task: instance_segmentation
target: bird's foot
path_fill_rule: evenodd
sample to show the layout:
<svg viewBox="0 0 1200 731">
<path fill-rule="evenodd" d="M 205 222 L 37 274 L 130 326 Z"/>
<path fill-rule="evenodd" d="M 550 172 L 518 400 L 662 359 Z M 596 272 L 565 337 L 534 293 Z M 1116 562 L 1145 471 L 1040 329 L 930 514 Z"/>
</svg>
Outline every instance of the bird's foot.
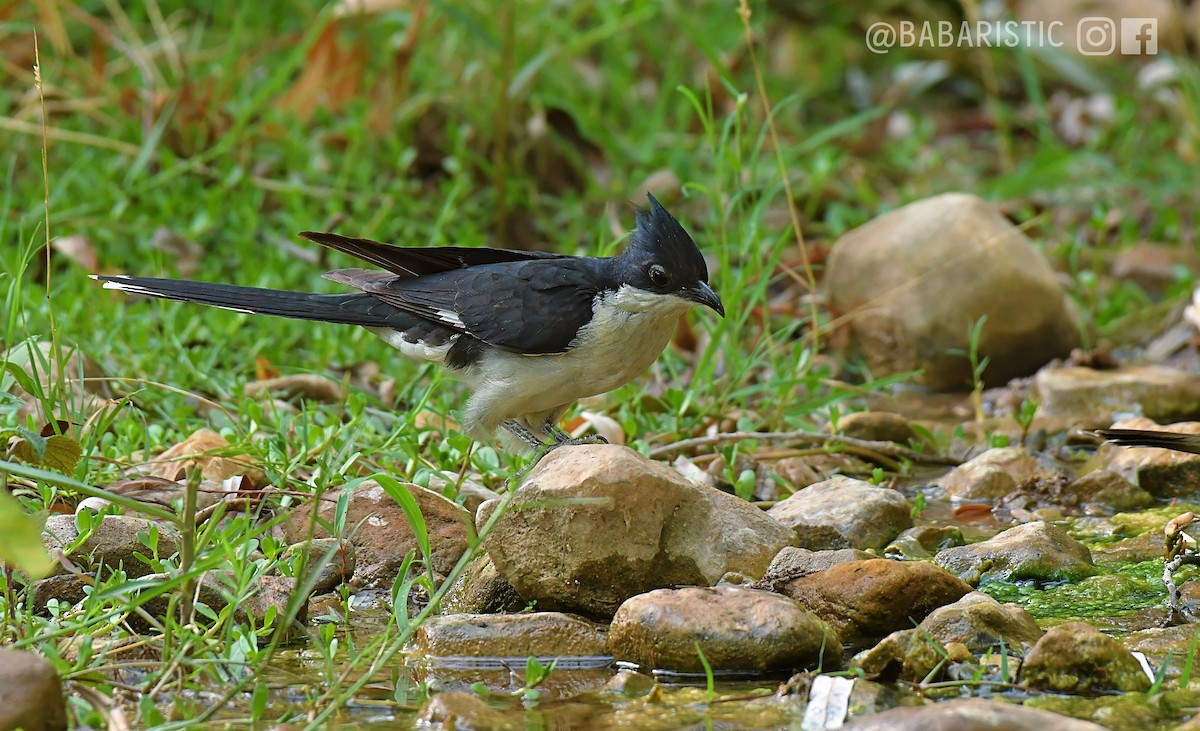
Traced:
<svg viewBox="0 0 1200 731">
<path fill-rule="evenodd" d="M 552 439 L 554 448 L 561 446 L 568 446 L 598 444 L 608 444 L 608 440 L 604 437 L 600 435 L 587 435 L 582 437 L 574 438 L 564 431 L 552 424 L 547 423 L 543 428 L 543 433 Z"/>
</svg>

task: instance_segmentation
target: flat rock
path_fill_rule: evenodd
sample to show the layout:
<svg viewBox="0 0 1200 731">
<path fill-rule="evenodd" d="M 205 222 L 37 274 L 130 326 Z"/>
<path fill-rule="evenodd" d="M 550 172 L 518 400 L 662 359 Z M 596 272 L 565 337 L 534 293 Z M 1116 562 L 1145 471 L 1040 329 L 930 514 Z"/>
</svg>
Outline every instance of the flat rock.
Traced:
<svg viewBox="0 0 1200 731">
<path fill-rule="evenodd" d="M 697 643 L 715 673 L 768 672 L 813 667 L 822 664 L 827 669 L 838 664 L 841 653 L 841 643 L 836 633 L 825 623 L 792 599 L 778 594 L 739 586 L 723 585 L 709 588 L 691 587 L 655 590 L 629 599 L 621 605 L 612 622 L 608 643 L 614 658 L 647 667 L 682 673 L 704 673 L 704 667 L 695 648 Z"/>
<path fill-rule="evenodd" d="M 1200 380 L 1192 373 L 1159 365 L 1137 365 L 1108 370 L 1098 370 L 1082 367 L 1044 369 L 1037 374 L 1034 387 L 1039 403 L 1039 414 L 1044 417 L 1069 417 L 1082 421 L 1112 422 L 1114 414 L 1129 413 L 1138 410 L 1148 418 L 1161 421 L 1182 419 L 1200 415 Z"/>
<path fill-rule="evenodd" d="M 955 642 L 960 643 L 972 651 L 980 653 L 999 649 L 1001 642 L 1008 648 L 1024 652 L 1029 650 L 1044 634 L 1032 616 L 1025 609 L 1014 603 L 1001 604 L 989 595 L 977 591 L 967 594 L 956 602 L 934 609 L 919 625 L 920 630 L 944 644 Z"/>
<path fill-rule="evenodd" d="M 874 374 L 885 375 L 920 370 L 919 383 L 937 390 L 967 389 L 973 378 L 967 359 L 955 353 L 967 351 L 970 320 L 988 316 L 979 341 L 979 355 L 990 360 L 984 375 L 987 385 L 1001 385 L 1016 377 L 1030 375 L 1049 360 L 1067 355 L 1080 341 L 1078 314 L 1066 298 L 1057 277 L 1044 255 L 1014 226 L 990 204 L 971 194 L 947 193 L 913 203 L 878 217 L 838 238 L 828 261 L 824 287 L 834 314 L 850 316 L 849 339 L 862 353 Z"/>
<path fill-rule="evenodd" d="M 617 445 L 586 445 L 558 448 L 545 457 L 520 488 L 486 540 L 485 547 L 501 576 L 527 601 L 536 601 L 539 608 L 572 611 L 595 617 L 610 617 L 625 599 L 654 589 L 680 585 L 713 585 L 729 572 L 760 577 L 778 551 L 793 540 L 793 532 L 741 499 L 686 479 L 670 468 Z M 490 516 L 492 503 L 484 503 L 476 518 L 481 526 Z"/>
<path fill-rule="evenodd" d="M 906 499 L 897 491 L 872 485 L 865 481 L 839 476 L 801 489 L 766 512 L 770 517 L 795 530 L 798 538 L 795 545 L 816 550 L 850 548 L 864 549 L 881 548 L 912 524 L 911 507 Z"/>
<path fill-rule="evenodd" d="M 390 587 L 408 551 L 418 549 L 412 529 L 403 510 L 377 482 L 368 480 L 353 487 L 349 499 L 343 538 L 354 544 L 356 563 L 353 583 L 360 586 L 375 587 Z M 447 575 L 467 548 L 471 527 L 471 516 L 465 509 L 437 493 L 410 483 L 400 483 L 415 499 L 421 511 L 429 537 L 432 567 L 438 574 Z M 307 539 L 314 502 L 309 502 L 295 509 L 282 524 L 288 544 Z M 326 525 L 333 524 L 339 491 L 326 492 L 322 497 L 319 515 Z M 328 530 L 319 521 L 312 532 L 315 538 L 331 538 Z"/>
<path fill-rule="evenodd" d="M 1058 492 L 1073 479 L 1069 472 L 1044 455 L 1036 454 L 1022 447 L 992 448 L 952 470 L 933 484 L 943 489 L 947 498 L 959 501 L 997 501 L 1015 494 L 1041 494 Z"/>
<path fill-rule="evenodd" d="M 1078 694 L 1103 691 L 1146 692 L 1152 683 L 1134 656 L 1119 643 L 1085 622 L 1072 622 L 1051 628 L 1037 643 L 1022 663 L 1019 675 L 1020 682 L 1030 687 L 1055 692 Z"/>
<path fill-rule="evenodd" d="M 110 569 L 123 568 L 129 578 L 138 578 L 154 572 L 154 568 L 135 554 L 150 555 L 150 551 L 141 541 L 140 536 L 149 537 L 151 529 L 157 530 L 157 556 L 165 560 L 178 551 L 178 532 L 172 527 L 143 518 L 120 515 L 105 515 L 88 538 L 69 555 L 72 561 L 90 571 L 102 565 Z M 52 515 L 47 520 L 42 532 L 42 541 L 47 550 L 65 550 L 73 545 L 79 536 L 75 515 Z M 56 573 L 66 571 L 60 566 L 56 566 Z"/>
<path fill-rule="evenodd" d="M 1095 571 L 1091 555 L 1087 548 L 1061 528 L 1041 521 L 1035 521 L 1006 530 L 987 540 L 978 543 L 946 549 L 935 556 L 934 562 L 972 585 L 977 585 L 986 576 L 1010 581 L 1027 580 L 1044 581 L 1075 580 L 1093 575 Z"/>
<path fill-rule="evenodd" d="M 1124 447 L 1112 444 L 1105 444 L 1096 452 L 1095 462 L 1124 477 L 1155 497 L 1168 498 L 1191 496 L 1200 491 L 1200 455 L 1152 447 Z M 1161 425 L 1148 418 L 1123 419 L 1113 424 L 1113 428 L 1120 428 L 1171 431 L 1189 434 L 1200 434 L 1200 422 L 1183 422 Z M 1191 376 L 1193 381 L 1200 381 L 1196 376 Z"/>
<path fill-rule="evenodd" d="M 952 603 L 971 591 L 971 587 L 939 567 L 925 563 L 872 559 L 837 564 L 826 570 L 778 584 L 777 591 L 795 599 L 833 626 L 846 644 L 861 648 L 894 631 L 912 628 L 936 608 Z"/>
<path fill-rule="evenodd" d="M 935 703 L 917 707 L 900 707 L 862 718 L 856 718 L 842 726 L 845 731 L 1106 731 L 1103 726 L 1054 713 L 1009 702 L 978 699 L 970 699 Z"/>
<path fill-rule="evenodd" d="M 604 626 L 574 615 L 556 612 L 536 612 L 517 614 L 461 614 L 434 616 L 416 630 L 414 641 L 425 655 L 436 657 L 519 658 L 522 662 L 529 656 L 544 658 L 575 657 L 595 657 L 608 655 L 607 632 Z"/>
<path fill-rule="evenodd" d="M 55 731 L 68 728 L 64 698 L 59 677 L 52 663 L 40 656 L 24 651 L 0 649 L 0 729 L 22 729 L 26 731 Z"/>
</svg>

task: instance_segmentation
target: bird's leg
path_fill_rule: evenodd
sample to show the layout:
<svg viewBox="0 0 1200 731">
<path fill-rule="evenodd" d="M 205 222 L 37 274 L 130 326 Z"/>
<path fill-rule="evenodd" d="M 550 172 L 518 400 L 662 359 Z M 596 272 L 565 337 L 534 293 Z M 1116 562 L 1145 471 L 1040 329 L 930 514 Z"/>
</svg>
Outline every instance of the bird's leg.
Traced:
<svg viewBox="0 0 1200 731">
<path fill-rule="evenodd" d="M 554 447 L 575 445 L 594 444 L 608 444 L 607 439 L 599 435 L 589 435 L 578 438 L 573 438 L 563 430 L 557 426 L 554 422 L 547 420 L 542 426 L 542 433 L 552 439 Z"/>
<path fill-rule="evenodd" d="M 535 451 L 540 451 L 546 447 L 545 442 L 528 429 L 525 425 L 514 419 L 510 419 L 503 422 L 502 425 L 505 429 Z"/>
</svg>

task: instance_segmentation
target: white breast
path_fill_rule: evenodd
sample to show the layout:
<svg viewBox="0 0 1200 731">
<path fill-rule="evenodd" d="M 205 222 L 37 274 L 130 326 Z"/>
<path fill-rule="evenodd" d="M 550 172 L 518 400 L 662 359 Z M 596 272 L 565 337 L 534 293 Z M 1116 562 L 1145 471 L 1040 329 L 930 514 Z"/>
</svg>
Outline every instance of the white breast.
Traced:
<svg viewBox="0 0 1200 731">
<path fill-rule="evenodd" d="M 672 337 L 679 318 L 693 304 L 679 297 L 656 294 L 626 286 L 597 300 L 593 307 L 593 319 L 578 334 L 568 351 L 560 354 L 528 356 L 495 351 L 477 365 L 460 372 L 459 377 L 475 391 L 466 411 L 467 420 L 481 431 L 489 431 L 501 421 L 523 415 L 559 411 L 579 399 L 607 392 L 631 381 L 659 357 Z"/>
</svg>

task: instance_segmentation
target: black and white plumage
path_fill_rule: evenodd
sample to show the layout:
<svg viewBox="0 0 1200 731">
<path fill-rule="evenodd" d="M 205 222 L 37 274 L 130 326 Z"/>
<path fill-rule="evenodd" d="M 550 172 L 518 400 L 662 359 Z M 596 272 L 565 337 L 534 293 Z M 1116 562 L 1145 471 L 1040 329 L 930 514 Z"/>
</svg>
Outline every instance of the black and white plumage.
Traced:
<svg viewBox="0 0 1200 731">
<path fill-rule="evenodd" d="M 565 439 L 556 422 L 577 399 L 604 393 L 631 381 L 663 353 L 679 317 L 694 304 L 705 305 L 724 317 L 724 305 L 709 285 L 706 263 L 689 234 L 651 195 L 649 211 L 638 210 L 628 247 L 615 257 L 576 257 L 543 252 L 464 247 L 408 248 L 329 233 L 303 232 L 300 236 L 387 270 L 343 269 L 327 273 L 324 278 L 361 290 L 355 294 L 316 294 L 171 279 L 122 276 L 93 276 L 108 288 L 252 313 L 364 326 L 408 357 L 444 365 L 473 392 L 463 411 L 464 425 L 473 436 L 483 439 L 502 427 L 533 449 L 542 446 L 544 437 L 558 443 Z"/>
<path fill-rule="evenodd" d="M 1192 434 L 1152 430 L 1130 429 L 1103 429 L 1094 431 L 1095 435 L 1120 446 L 1133 447 L 1151 447 L 1195 454 L 1200 454 L 1200 434 Z"/>
</svg>

